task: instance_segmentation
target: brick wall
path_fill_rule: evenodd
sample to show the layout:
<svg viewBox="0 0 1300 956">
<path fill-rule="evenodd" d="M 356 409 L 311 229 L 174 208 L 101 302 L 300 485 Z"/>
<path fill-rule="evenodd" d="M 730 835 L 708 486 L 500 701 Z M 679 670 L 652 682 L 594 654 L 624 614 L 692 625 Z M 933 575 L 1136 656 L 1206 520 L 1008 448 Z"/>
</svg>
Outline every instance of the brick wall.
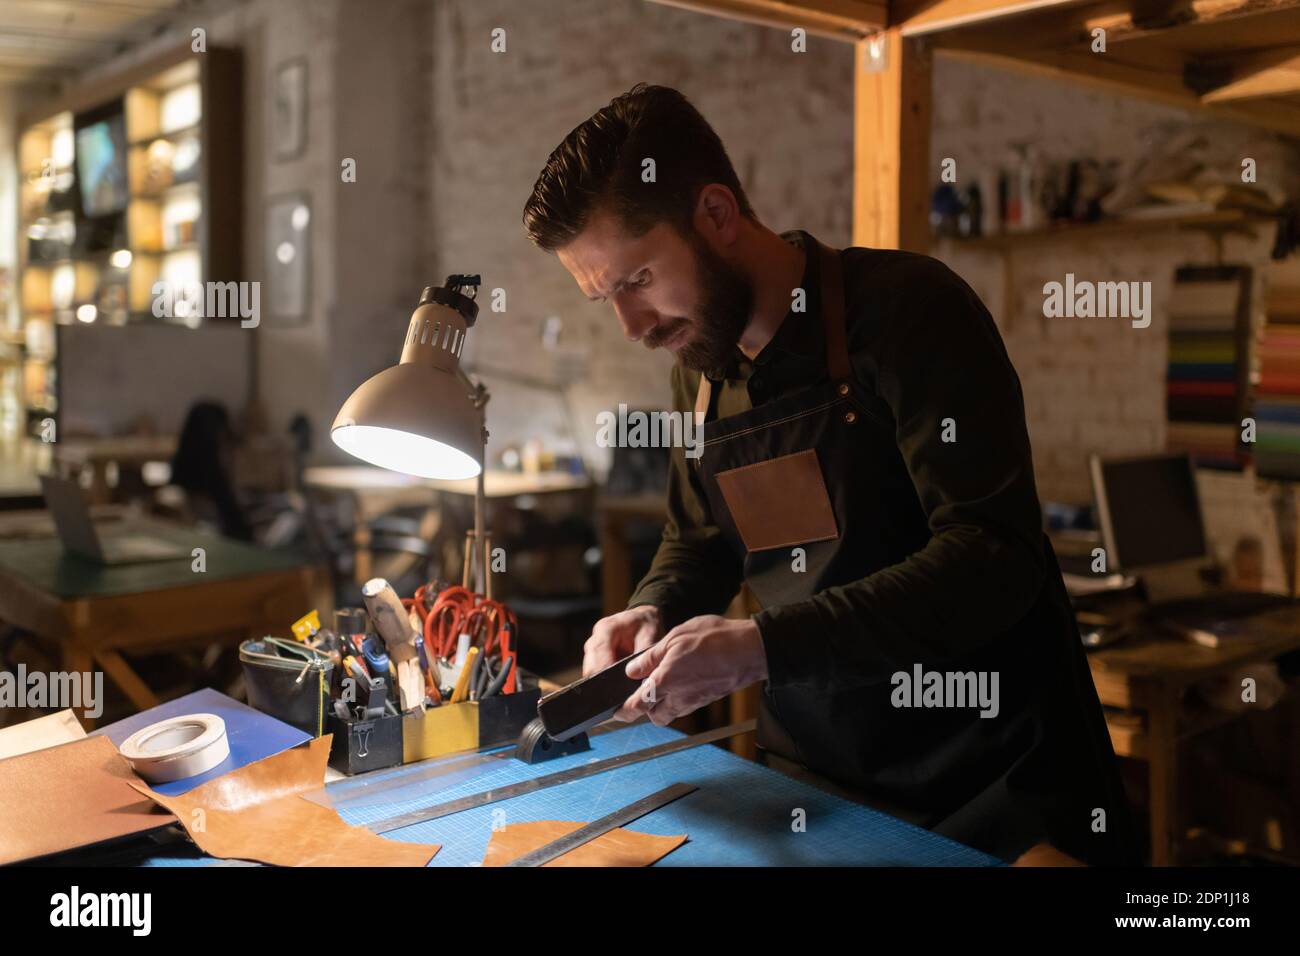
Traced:
<svg viewBox="0 0 1300 956">
<path fill-rule="evenodd" d="M 568 0 L 560 5 L 502 0 L 451 0 L 436 7 L 432 33 L 433 187 L 429 228 L 438 272 L 481 271 L 486 287 L 507 290 L 507 311 L 502 315 L 485 310 L 467 345 L 466 363 L 481 370 L 495 395 L 489 412 L 494 449 L 539 431 L 569 437 L 599 468 L 607 451 L 594 446 L 595 414 L 623 403 L 665 407 L 670 358 L 626 341 L 610 308 L 587 302 L 560 263 L 530 246 L 521 229 L 521 209 L 549 153 L 573 127 L 639 80 L 681 89 L 717 128 L 761 218 L 778 231 L 802 226 L 830 243 L 848 242 L 851 216 L 852 48 L 833 41 L 809 38 L 807 53 L 791 53 L 788 33 L 633 0 Z M 491 365 L 548 382 L 576 379 L 563 395 L 492 374 Z M 541 325 L 553 315 L 563 322 L 559 348 L 547 351 L 541 343 Z M 506 53 L 491 52 L 491 32 L 498 27 L 506 29 Z"/>
</svg>

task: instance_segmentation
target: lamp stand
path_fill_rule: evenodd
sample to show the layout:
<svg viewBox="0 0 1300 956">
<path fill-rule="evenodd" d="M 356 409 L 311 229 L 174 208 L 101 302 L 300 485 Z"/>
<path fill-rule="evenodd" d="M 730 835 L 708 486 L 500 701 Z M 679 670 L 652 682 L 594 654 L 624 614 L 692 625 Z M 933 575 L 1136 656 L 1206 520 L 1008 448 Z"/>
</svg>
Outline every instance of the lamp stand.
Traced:
<svg viewBox="0 0 1300 956">
<path fill-rule="evenodd" d="M 474 503 L 474 528 L 467 532 L 464 557 L 462 586 L 471 591 L 472 572 L 476 566 L 480 569 L 479 586 L 484 598 L 492 599 L 491 570 L 491 532 L 485 528 L 485 516 L 486 498 L 485 494 L 486 448 L 488 437 L 485 408 L 490 396 L 486 387 L 481 383 L 472 383 L 466 375 L 465 380 L 471 385 L 473 402 L 480 415 L 482 442 L 480 460 L 481 467 L 477 476 Z"/>
</svg>

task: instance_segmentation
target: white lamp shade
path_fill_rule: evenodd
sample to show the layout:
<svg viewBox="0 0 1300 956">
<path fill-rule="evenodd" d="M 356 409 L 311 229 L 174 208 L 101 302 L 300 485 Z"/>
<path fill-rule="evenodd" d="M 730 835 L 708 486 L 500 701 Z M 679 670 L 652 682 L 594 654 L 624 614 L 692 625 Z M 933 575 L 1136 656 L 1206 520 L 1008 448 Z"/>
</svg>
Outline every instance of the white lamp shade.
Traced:
<svg viewBox="0 0 1300 956">
<path fill-rule="evenodd" d="M 404 363 L 381 371 L 358 387 L 343 405 L 330 431 L 336 445 L 355 457 L 379 467 L 420 477 L 451 480 L 476 477 L 482 469 L 483 439 L 482 411 L 476 406 L 463 379 L 452 371 L 417 363 Z"/>
<path fill-rule="evenodd" d="M 407 432 L 374 426 L 352 425 L 336 428 L 331 434 L 337 446 L 363 461 L 389 470 L 426 478 L 455 480 L 476 477 L 481 466 L 471 457 L 447 444 Z"/>
</svg>

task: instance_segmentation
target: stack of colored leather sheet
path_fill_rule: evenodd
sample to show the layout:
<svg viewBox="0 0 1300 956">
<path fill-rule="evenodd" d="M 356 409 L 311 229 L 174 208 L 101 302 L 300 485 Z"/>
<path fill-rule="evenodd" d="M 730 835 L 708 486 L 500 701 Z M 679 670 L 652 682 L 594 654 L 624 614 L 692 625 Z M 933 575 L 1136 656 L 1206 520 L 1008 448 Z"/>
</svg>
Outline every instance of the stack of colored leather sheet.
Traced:
<svg viewBox="0 0 1300 956">
<path fill-rule="evenodd" d="M 1257 422 L 1256 465 L 1260 476 L 1300 480 L 1300 289 L 1279 284 L 1278 278 L 1271 271 L 1267 309 L 1267 323 L 1259 343 L 1259 362 L 1260 374 L 1255 396 L 1254 415 Z"/>
<path fill-rule="evenodd" d="M 1241 424 L 1248 357 L 1243 323 L 1249 321 L 1243 307 L 1244 286 L 1239 270 L 1180 268 L 1171 296 L 1167 391 L 1167 450 L 1188 453 L 1200 467 L 1239 468 L 1247 459 L 1241 441 Z"/>
</svg>

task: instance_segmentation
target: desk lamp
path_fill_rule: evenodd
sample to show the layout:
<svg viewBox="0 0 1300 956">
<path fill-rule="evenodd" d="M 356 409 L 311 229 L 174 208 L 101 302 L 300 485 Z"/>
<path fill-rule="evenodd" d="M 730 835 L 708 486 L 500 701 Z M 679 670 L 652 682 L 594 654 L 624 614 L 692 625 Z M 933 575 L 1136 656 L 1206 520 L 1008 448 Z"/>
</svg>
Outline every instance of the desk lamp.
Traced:
<svg viewBox="0 0 1300 956">
<path fill-rule="evenodd" d="M 479 310 L 475 302 L 480 276 L 450 275 L 442 287 L 425 287 L 410 321 L 398 365 L 383 370 L 360 385 L 343 404 L 330 430 L 334 443 L 349 454 L 382 468 L 423 478 L 457 480 L 477 477 L 473 530 L 467 534 L 463 586 L 470 588 L 471 568 L 480 568 L 480 593 L 490 599 L 490 533 L 484 530 L 485 407 L 489 396 L 484 384 L 472 382 L 459 366 L 468 328 L 473 326 Z"/>
</svg>

